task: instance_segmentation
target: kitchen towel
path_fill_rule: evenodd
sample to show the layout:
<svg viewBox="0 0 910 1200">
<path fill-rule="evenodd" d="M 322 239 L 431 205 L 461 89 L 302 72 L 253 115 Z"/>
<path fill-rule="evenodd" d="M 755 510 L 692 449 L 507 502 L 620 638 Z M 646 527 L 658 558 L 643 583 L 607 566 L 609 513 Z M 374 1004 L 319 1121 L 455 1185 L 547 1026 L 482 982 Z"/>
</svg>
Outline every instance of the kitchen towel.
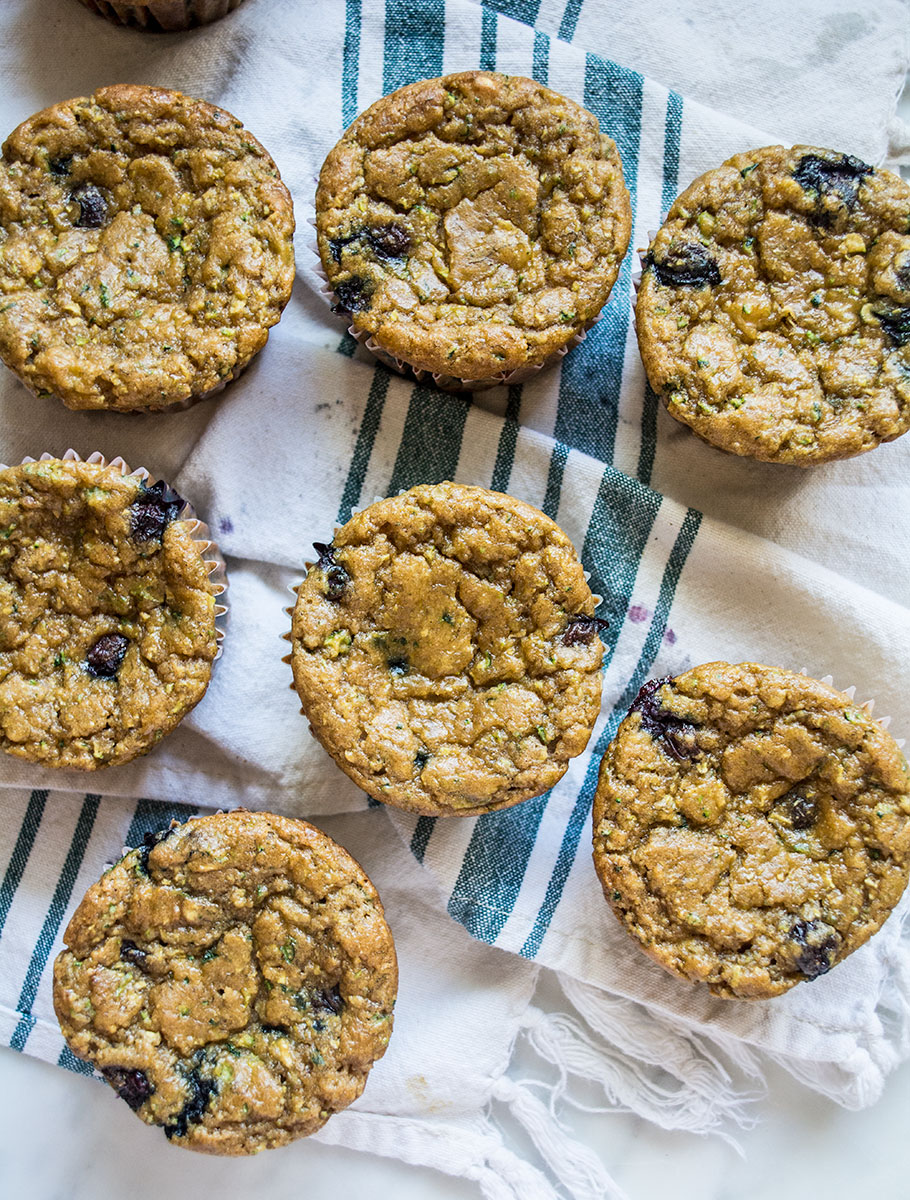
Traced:
<svg viewBox="0 0 910 1200">
<path fill-rule="evenodd" d="M 643 246 L 678 189 L 732 152 L 775 139 L 624 67 L 623 25 L 606 7 L 593 26 L 580 11 L 584 51 L 532 27 L 531 5 L 501 3 L 499 12 L 459 0 L 325 0 L 318 22 L 302 19 L 299 0 L 248 0 L 231 18 L 197 33 L 157 38 L 109 27 L 69 0 L 46 0 L 41 23 L 28 0 L 7 0 L 0 13 L 3 128 L 50 102 L 117 80 L 173 85 L 231 108 L 269 148 L 293 192 L 299 218 L 298 287 L 264 354 L 219 398 L 172 416 L 77 415 L 26 393 L 11 376 L 0 379 L 0 459 L 98 449 L 164 476 L 192 500 L 228 557 L 231 615 L 225 650 L 207 697 L 153 756 L 91 777 L 43 771 L 4 755 L 0 768 L 7 819 L 0 837 L 0 1023 L 7 1044 L 78 1069 L 56 1030 L 49 1001 L 49 969 L 70 909 L 107 860 L 173 815 L 239 803 L 348 824 L 368 872 L 410 890 L 452 940 L 446 964 L 489 985 L 459 1032 L 479 1051 L 439 1073 L 439 1022 L 403 1019 L 362 1100 L 318 1136 L 472 1175 L 488 1196 L 533 1194 L 530 1170 L 502 1146 L 490 1113 L 505 1104 L 530 1133 L 544 1169 L 532 1178 L 541 1196 L 554 1178 L 576 1197 L 602 1195 L 611 1187 L 595 1156 L 567 1140 L 537 1088 L 518 1084 L 506 1070 L 517 1038 L 560 1073 L 549 1099 L 571 1099 L 573 1079 L 597 1086 L 604 1105 L 625 1107 L 670 1128 L 727 1130 L 749 1118 L 743 1098 L 768 1054 L 810 1086 L 851 1107 L 871 1103 L 910 1047 L 910 956 L 901 913 L 835 973 L 767 1004 L 722 1002 L 682 985 L 637 953 L 602 902 L 590 859 L 590 801 L 599 756 L 643 680 L 715 658 L 764 660 L 834 678 L 893 717 L 895 733 L 910 729 L 903 679 L 910 665 L 907 494 L 909 448 L 900 441 L 862 458 L 806 472 L 721 456 L 666 418 L 644 380 L 631 320 L 631 252 L 601 321 L 557 369 L 467 401 L 395 377 L 355 345 L 320 294 L 306 218 L 320 162 L 347 123 L 375 97 L 415 78 L 478 66 L 533 76 L 589 106 L 619 145 L 634 206 L 633 246 Z M 313 540 L 325 540 L 354 507 L 409 485 L 447 478 L 508 490 L 545 509 L 576 541 L 608 621 L 603 710 L 589 748 L 550 794 L 488 817 L 440 822 L 373 808 L 309 737 L 282 660 L 289 596 Z M 902 33 L 895 25 L 887 56 L 870 47 L 868 91 L 890 97 Z M 542 1014 L 527 1003 L 539 967 L 559 971 L 566 1012 Z M 433 957 L 422 925 L 401 919 L 395 927 L 405 964 Z M 401 990 L 457 1029 L 458 1011 L 433 1004 L 432 975 L 414 992 L 405 970 Z M 418 1073 L 428 1083 L 401 1090 Z"/>
</svg>

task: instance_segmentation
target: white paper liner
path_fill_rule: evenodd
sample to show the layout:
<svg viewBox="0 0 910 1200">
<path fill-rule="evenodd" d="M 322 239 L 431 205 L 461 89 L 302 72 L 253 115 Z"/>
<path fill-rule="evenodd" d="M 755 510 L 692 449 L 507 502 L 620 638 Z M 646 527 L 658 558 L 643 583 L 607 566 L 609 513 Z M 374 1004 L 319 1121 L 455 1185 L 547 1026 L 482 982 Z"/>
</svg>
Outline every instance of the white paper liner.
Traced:
<svg viewBox="0 0 910 1200">
<path fill-rule="evenodd" d="M 244 0 L 134 0 L 80 0 L 85 7 L 115 23 L 152 32 L 169 32 L 180 31 L 203 25 L 219 19 L 238 7 Z"/>
<path fill-rule="evenodd" d="M 468 380 L 452 375 L 429 371 L 415 367 L 384 349 L 372 335 L 349 324 L 348 331 L 351 337 L 388 368 L 419 383 L 431 382 L 439 390 L 456 393 L 474 392 L 525 381 L 534 377 L 542 370 L 561 361 L 566 354 L 585 339 L 587 333 L 602 317 L 600 312 L 540 364 L 529 365 L 476 380 Z M 301 230 L 304 244 L 314 257 L 313 273 L 316 277 L 320 295 L 332 309 L 339 300 L 326 276 L 319 252 L 316 231 L 315 210 L 310 203 Z M 343 320 L 347 315 L 337 313 Z"/>
<path fill-rule="evenodd" d="M 190 526 L 190 534 L 200 550 L 216 599 L 215 608 L 216 650 L 211 667 L 223 654 L 223 642 L 229 618 L 227 599 L 228 582 L 225 561 L 220 549 L 211 537 L 208 525 L 199 518 L 191 503 L 184 499 L 184 507 L 178 518 Z M 71 448 L 62 455 L 62 462 L 83 462 L 120 471 L 123 476 L 130 475 L 137 476 L 150 486 L 160 481 L 144 467 L 132 469 L 120 456 L 108 461 L 104 455 L 97 451 L 84 458 Z M 44 451 L 37 459 L 27 455 L 19 465 L 52 460 L 60 457 Z M 8 465 L 0 462 L 0 470 L 8 469 Z"/>
</svg>

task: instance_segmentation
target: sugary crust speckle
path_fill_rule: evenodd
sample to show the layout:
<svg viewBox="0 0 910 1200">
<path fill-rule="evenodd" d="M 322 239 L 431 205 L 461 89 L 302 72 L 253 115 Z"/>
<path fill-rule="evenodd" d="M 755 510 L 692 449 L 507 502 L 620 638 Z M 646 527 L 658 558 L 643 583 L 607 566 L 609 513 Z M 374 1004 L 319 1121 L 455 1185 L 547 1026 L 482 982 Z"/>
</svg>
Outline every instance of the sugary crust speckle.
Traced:
<svg viewBox="0 0 910 1200">
<path fill-rule="evenodd" d="M 292 201 L 271 157 L 229 112 L 170 90 L 119 84 L 48 108 L 25 121 L 7 138 L 0 163 L 0 356 L 34 392 L 56 395 L 74 409 L 167 409 L 209 392 L 238 373 L 263 346 L 289 298 L 294 274 Z"/>
<path fill-rule="evenodd" d="M 469 383 L 530 365 L 542 364 L 596 317 L 607 300 L 629 243 L 630 207 L 617 148 L 589 111 L 528 78 L 475 71 L 412 83 L 377 102 L 355 121 L 324 162 L 316 199 L 318 240 L 322 264 L 343 308 L 351 313 L 354 328 L 372 335 L 383 350 L 419 369 L 458 377 Z"/>
<path fill-rule="evenodd" d="M 594 805 L 594 861 L 606 897 L 625 926 L 659 964 L 687 980 L 707 983 L 717 995 L 744 998 L 771 997 L 828 970 L 868 939 L 882 924 L 904 891 L 910 867 L 910 782 L 907 765 L 893 739 L 846 695 L 805 676 L 774 667 L 717 662 L 693 668 L 636 702 L 603 758 Z"/>
<path fill-rule="evenodd" d="M 0 750 L 49 766 L 86 769 L 122 763 L 149 751 L 205 694 L 217 648 L 214 587 L 191 521 L 173 518 L 155 538 L 137 538 L 133 515 L 147 497 L 142 480 L 110 466 L 51 459 L 0 471 Z M 111 677 L 92 676 L 88 659 L 100 638 L 120 638 L 121 662 Z"/>
<path fill-rule="evenodd" d="M 445 483 L 418 487 L 365 508 L 337 533 L 329 555 L 311 568 L 299 589 L 292 630 L 294 681 L 314 733 L 342 769 L 372 797 L 414 812 L 438 815 L 474 815 L 510 806 L 551 788 L 586 745 L 599 710 L 603 648 L 593 620 L 594 600 L 570 540 L 549 518 L 525 502 L 481 488 Z"/>
<path fill-rule="evenodd" d="M 54 1006 L 71 1050 L 97 1067 L 145 1123 L 162 1126 L 173 1143 L 213 1154 L 251 1154 L 312 1133 L 361 1094 L 371 1066 L 387 1049 L 397 986 L 397 965 L 393 941 L 376 891 L 357 863 L 331 839 L 304 821 L 240 810 L 196 819 L 171 829 L 157 844 L 130 852 L 89 889 L 70 922 L 54 970 Z"/>
<path fill-rule="evenodd" d="M 719 449 L 768 461 L 806 466 L 857 455 L 910 429 L 910 186 L 898 176 L 837 153 L 809 146 L 773 146 L 739 154 L 695 180 L 673 205 L 649 252 L 635 309 L 639 343 L 649 380 L 675 417 Z M 687 269 L 704 283 L 676 283 Z"/>
</svg>

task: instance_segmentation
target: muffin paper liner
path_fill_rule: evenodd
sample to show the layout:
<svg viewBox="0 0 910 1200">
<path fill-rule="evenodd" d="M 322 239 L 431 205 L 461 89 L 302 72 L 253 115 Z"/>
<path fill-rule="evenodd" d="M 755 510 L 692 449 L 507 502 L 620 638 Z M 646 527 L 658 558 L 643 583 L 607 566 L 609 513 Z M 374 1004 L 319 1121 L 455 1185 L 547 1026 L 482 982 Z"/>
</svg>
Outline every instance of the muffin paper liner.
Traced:
<svg viewBox="0 0 910 1200">
<path fill-rule="evenodd" d="M 244 0 L 136 0 L 132 2 L 116 0 L 81 0 L 83 6 L 114 23 L 153 32 L 167 32 L 180 31 L 207 24 L 219 19 L 238 7 Z"/>
<path fill-rule="evenodd" d="M 535 377 L 540 371 L 561 361 L 566 354 L 585 339 L 587 333 L 601 318 L 600 312 L 558 349 L 541 363 L 522 367 L 477 380 L 466 380 L 456 376 L 429 371 L 415 367 L 384 349 L 370 333 L 358 330 L 351 324 L 347 332 L 371 354 L 390 369 L 419 383 L 431 382 L 437 389 L 455 393 L 474 392 L 525 381 Z M 314 272 L 318 278 L 320 295 L 333 309 L 339 299 L 329 283 L 322 264 L 315 233 L 316 220 L 312 206 L 305 222 L 311 229 L 303 231 L 305 244 L 315 257 Z"/>
<path fill-rule="evenodd" d="M 178 518 L 188 523 L 193 540 L 200 550 L 215 596 L 216 653 L 212 661 L 212 666 L 223 654 L 223 644 L 229 616 L 227 601 L 228 582 L 225 561 L 220 549 L 211 537 L 208 525 L 198 517 L 190 501 L 184 501 L 184 507 Z M 101 452 L 95 452 L 83 459 L 76 451 L 70 448 L 62 456 L 62 461 L 73 462 L 83 462 L 119 470 L 121 475 L 135 475 L 149 486 L 159 481 L 144 467 L 133 469 L 119 456 L 109 461 Z M 27 455 L 19 465 L 56 459 L 60 456 L 45 452 L 37 459 Z M 0 462 L 0 470 L 7 469 L 8 465 Z"/>
</svg>

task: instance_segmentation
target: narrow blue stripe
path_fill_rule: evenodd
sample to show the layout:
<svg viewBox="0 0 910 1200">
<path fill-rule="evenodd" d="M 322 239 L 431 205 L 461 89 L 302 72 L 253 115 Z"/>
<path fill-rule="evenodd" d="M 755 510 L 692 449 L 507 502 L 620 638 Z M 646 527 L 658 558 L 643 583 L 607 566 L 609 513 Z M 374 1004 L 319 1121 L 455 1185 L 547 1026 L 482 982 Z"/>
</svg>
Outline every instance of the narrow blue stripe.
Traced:
<svg viewBox="0 0 910 1200">
<path fill-rule="evenodd" d="M 383 90 L 385 94 L 413 81 L 442 75 L 445 28 L 445 0 L 385 0 L 385 42 Z"/>
<path fill-rule="evenodd" d="M 493 491 L 508 491 L 517 442 L 522 392 L 522 385 L 513 385 L 509 387 L 506 412 L 501 432 L 490 486 Z"/>
<path fill-rule="evenodd" d="M 545 514 L 553 520 L 557 519 L 561 489 L 569 449 L 561 443 L 556 443 L 551 454 L 546 488 L 542 508 Z"/>
<path fill-rule="evenodd" d="M 71 896 L 72 891 L 98 811 L 100 796 L 90 794 L 85 796 L 66 860 L 58 878 L 51 903 L 34 949 L 20 994 L 17 1008 L 22 1015 L 10 1042 L 12 1048 L 22 1051 L 35 1022 L 31 1010 L 49 955 Z"/>
<path fill-rule="evenodd" d="M 352 456 L 351 463 L 341 500 L 337 519 L 339 524 L 344 524 L 350 519 L 352 509 L 359 501 L 368 466 L 372 453 L 387 395 L 391 373 L 386 367 L 379 365 L 375 369 L 363 416 Z"/>
<path fill-rule="evenodd" d="M 31 793 L 27 808 L 0 889 L 0 936 L 1 936 L 14 898 L 23 875 L 40 825 L 48 794 L 47 790 L 36 790 Z"/>
<path fill-rule="evenodd" d="M 678 582 L 701 522 L 701 514 L 689 508 L 666 565 L 655 611 L 639 660 L 634 672 L 614 707 L 591 757 L 583 786 L 570 817 L 544 899 L 532 930 L 519 953 L 528 958 L 535 958 L 563 893 L 564 886 L 576 857 L 581 833 L 592 802 L 602 756 L 633 699 L 644 682 L 660 647 Z"/>
<path fill-rule="evenodd" d="M 357 343 L 347 330 L 342 336 L 336 348 L 336 352 L 346 357 L 351 358 L 355 354 Z"/>
<path fill-rule="evenodd" d="M 495 71 L 496 63 L 497 31 L 497 18 L 496 13 L 485 7 L 482 10 L 482 19 L 480 57 L 479 65 L 481 70 Z"/>
<path fill-rule="evenodd" d="M 498 937 L 516 902 L 536 839 L 540 823 L 551 793 L 549 792 L 505 810 L 478 818 L 447 906 L 450 915 L 457 920 L 476 938 L 492 944 Z"/>
<path fill-rule="evenodd" d="M 567 42 L 572 40 L 574 36 L 581 11 L 583 0 L 568 0 L 563 14 L 558 33 L 559 39 Z"/>
<path fill-rule="evenodd" d="M 665 216 L 677 195 L 681 134 L 683 115 L 683 98 L 671 90 L 668 95 L 665 130 L 664 155 L 661 207 L 661 216 Z"/>
<path fill-rule="evenodd" d="M 352 123 L 358 112 L 358 83 L 361 28 L 361 0 L 346 0 L 345 9 L 345 33 L 343 49 L 342 78 L 342 123 L 346 127 Z"/>
<path fill-rule="evenodd" d="M 548 85 L 550 40 L 546 35 L 534 30 L 532 75 L 535 80 L 544 85 Z"/>
<path fill-rule="evenodd" d="M 433 817 L 421 816 L 418 821 L 411 839 L 410 847 L 412 852 L 419 862 L 423 862 L 427 846 L 434 830 L 437 818 Z"/>
<path fill-rule="evenodd" d="M 555 433 L 557 439 L 606 463 L 612 463 L 618 417 L 622 373 L 630 316 L 631 256 L 627 254 L 620 269 L 616 285 L 600 320 L 587 334 L 586 339 L 566 356 L 561 370 L 560 393 Z M 643 77 L 637 73 L 592 55 L 587 55 L 585 76 L 585 105 L 597 116 L 603 131 L 615 139 L 622 159 L 625 178 L 630 191 L 634 226 L 639 155 Z"/>
<path fill-rule="evenodd" d="M 57 1065 L 73 1072 L 91 1077 L 94 1073 L 94 1069 L 91 1064 L 75 1056 L 68 1046 L 65 1044 L 58 1058 Z"/>
<path fill-rule="evenodd" d="M 597 613 L 609 623 L 609 636 L 604 658 L 605 666 L 611 661 L 625 621 L 641 558 L 661 503 L 660 496 L 612 468 L 606 468 L 585 537 L 581 560 L 591 572 L 590 587 L 604 598 Z"/>
<path fill-rule="evenodd" d="M 466 400 L 417 385 L 413 389 L 404 428 L 388 490 L 390 494 L 423 483 L 436 483 L 451 479 L 456 471 L 469 405 Z"/>
<path fill-rule="evenodd" d="M 537 18 L 541 0 L 485 0 L 486 6 L 505 16 L 519 21 L 527 25 L 533 25 Z"/>
</svg>

